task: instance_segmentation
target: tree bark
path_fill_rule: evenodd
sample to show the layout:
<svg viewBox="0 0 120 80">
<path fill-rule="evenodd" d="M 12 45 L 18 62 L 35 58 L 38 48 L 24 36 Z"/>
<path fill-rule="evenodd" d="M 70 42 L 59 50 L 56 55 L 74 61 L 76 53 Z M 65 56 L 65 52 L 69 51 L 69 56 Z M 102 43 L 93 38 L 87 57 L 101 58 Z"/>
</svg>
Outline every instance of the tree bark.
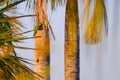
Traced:
<svg viewBox="0 0 120 80">
<path fill-rule="evenodd" d="M 43 78 L 39 80 L 50 80 L 50 65 L 49 67 L 50 61 L 50 53 L 49 55 L 50 51 L 50 43 L 49 34 L 48 25 L 47 25 L 48 23 L 46 19 L 47 19 L 47 14 L 46 9 L 45 5 L 46 6 L 43 1 L 46 1 L 44 0 L 37 0 L 36 3 L 36 13 L 37 17 L 36 20 L 36 24 L 42 23 L 43 24 L 41 29 L 36 32 L 35 36 L 40 36 L 39 38 L 35 38 L 35 49 L 38 49 L 34 51 L 34 64 L 35 62 L 34 67 L 34 71 L 39 74 L 39 75 L 43 77 Z"/>
<path fill-rule="evenodd" d="M 65 27 L 65 80 L 77 80 L 81 79 L 79 77 L 79 28 L 78 24 L 79 26 L 78 11 L 78 4 L 77 0 L 67 0 L 66 11 L 66 15 L 65 20 L 66 18 Z"/>
</svg>

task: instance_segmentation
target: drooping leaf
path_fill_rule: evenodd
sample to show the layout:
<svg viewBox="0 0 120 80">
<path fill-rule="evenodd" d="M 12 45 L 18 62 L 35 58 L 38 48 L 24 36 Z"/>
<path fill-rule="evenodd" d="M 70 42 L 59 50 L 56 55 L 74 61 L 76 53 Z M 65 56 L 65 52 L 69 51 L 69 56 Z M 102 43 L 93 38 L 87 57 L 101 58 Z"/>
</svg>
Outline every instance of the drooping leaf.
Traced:
<svg viewBox="0 0 120 80">
<path fill-rule="evenodd" d="M 16 1 L 8 5 L 0 10 L 0 14 L 1 13 L 11 10 L 14 6 L 15 8 L 15 5 L 17 5 L 27 0 L 18 0 L 20 1 Z"/>
<path fill-rule="evenodd" d="M 105 10 L 104 1 L 102 0 L 96 0 L 95 3 L 96 1 L 94 11 L 91 18 L 89 17 L 88 16 L 88 21 L 85 33 L 84 35 L 85 43 L 90 44 L 96 44 L 100 42 L 101 42 L 102 38 L 102 31 L 103 33 L 102 29 L 103 25 L 103 21 L 107 21 L 103 19 L 106 19 L 104 17 L 104 13 L 106 16 Z"/>
</svg>

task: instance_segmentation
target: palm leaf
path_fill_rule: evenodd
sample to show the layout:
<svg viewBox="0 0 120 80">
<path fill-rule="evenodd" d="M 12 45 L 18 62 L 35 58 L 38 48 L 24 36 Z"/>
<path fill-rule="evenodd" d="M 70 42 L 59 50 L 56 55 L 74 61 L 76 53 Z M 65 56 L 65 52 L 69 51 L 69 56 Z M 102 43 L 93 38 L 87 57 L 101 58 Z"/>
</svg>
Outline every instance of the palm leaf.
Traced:
<svg viewBox="0 0 120 80">
<path fill-rule="evenodd" d="M 107 24 L 107 21 L 108 20 L 104 20 L 105 18 L 104 17 L 104 13 L 106 17 L 104 2 L 103 0 L 97 0 L 94 2 L 96 2 L 93 14 L 92 13 L 92 18 L 90 19 L 89 15 L 88 18 L 87 22 L 88 20 L 86 30 L 84 36 L 85 42 L 88 44 L 96 44 L 100 42 L 101 42 L 102 38 L 102 33 L 103 21 L 106 21 L 105 24 Z M 91 9 L 86 9 L 89 10 Z M 89 6 L 88 8 L 90 8 Z M 107 29 L 107 26 L 106 27 Z"/>
<path fill-rule="evenodd" d="M 25 33 L 32 32 L 30 31 L 25 32 L 21 33 L 20 32 L 22 26 L 23 26 L 20 21 L 16 19 L 23 17 L 28 17 L 26 16 L 22 16 L 10 17 L 3 12 L 5 12 L 10 10 L 20 3 L 24 2 L 25 1 L 27 0 L 15 0 L 15 1 L 9 4 L 8 4 L 0 10 L 0 79 L 3 80 L 14 80 L 18 79 L 18 74 L 21 78 L 21 80 L 26 79 L 25 77 L 26 76 L 30 78 L 32 78 L 32 80 L 36 79 L 40 79 L 42 77 L 40 76 L 27 67 L 28 66 L 24 65 L 30 63 L 26 61 L 26 59 L 19 57 L 16 55 L 15 48 L 18 47 L 22 49 L 29 49 L 31 48 L 27 48 L 18 46 L 14 46 L 13 43 L 15 41 L 23 40 L 26 39 L 30 39 L 34 37 L 32 37 L 26 38 L 21 35 Z M 23 73 L 25 76 L 21 76 Z M 9 0 L 11 1 L 13 0 Z"/>
<path fill-rule="evenodd" d="M 50 0 L 51 3 L 51 7 L 53 11 L 58 5 L 60 5 L 64 4 L 65 0 Z"/>
<path fill-rule="evenodd" d="M 1 0 L 0 2 L 0 6 L 4 6 L 8 1 L 9 3 L 9 0 Z"/>
<path fill-rule="evenodd" d="M 0 14 L 1 13 L 11 10 L 14 6 L 15 8 L 15 5 L 17 5 L 27 0 L 18 0 L 20 1 L 16 1 L 8 5 L 0 10 Z"/>
<path fill-rule="evenodd" d="M 0 79 L 5 80 L 16 80 L 17 78 L 16 74 L 17 75 L 23 73 L 27 76 L 31 77 L 32 79 L 37 78 L 38 79 L 42 78 L 42 77 L 35 73 L 24 64 L 27 63 L 28 64 L 30 62 L 26 61 L 26 59 L 20 57 L 9 55 L 4 56 L 0 55 Z M 21 76 L 21 80 L 24 80 L 22 78 Z"/>
</svg>

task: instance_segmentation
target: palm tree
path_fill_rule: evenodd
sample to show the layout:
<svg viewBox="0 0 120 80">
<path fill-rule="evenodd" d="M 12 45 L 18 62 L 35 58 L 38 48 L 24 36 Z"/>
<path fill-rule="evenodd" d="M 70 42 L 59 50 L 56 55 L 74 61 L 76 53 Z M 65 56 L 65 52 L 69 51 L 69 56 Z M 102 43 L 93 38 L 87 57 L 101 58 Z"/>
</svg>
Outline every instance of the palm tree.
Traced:
<svg viewBox="0 0 120 80">
<path fill-rule="evenodd" d="M 37 78 L 41 78 L 41 76 L 40 76 L 34 72 L 25 65 L 26 63 L 30 63 L 26 61 L 28 60 L 17 56 L 16 53 L 15 48 L 24 48 L 22 47 L 15 46 L 14 42 L 19 42 L 21 40 L 28 39 L 24 37 L 23 38 L 22 34 L 25 34 L 20 32 L 20 27 L 23 25 L 16 19 L 18 18 L 25 17 L 27 16 L 14 16 L 10 17 L 6 12 L 7 12 L 13 9 L 17 5 L 27 0 L 21 0 L 13 1 L 9 3 L 9 0 L 4 0 L 0 1 L 0 8 L 1 6 L 0 11 L 0 80 L 18 80 L 18 77 L 23 80 L 23 79 L 27 78 L 25 79 L 31 78 L 31 80 L 35 79 L 33 78 L 39 79 Z M 25 74 L 27 76 L 24 76 Z M 24 72 L 24 75 L 23 74 Z"/>
<path fill-rule="evenodd" d="M 77 0 L 67 0 L 66 8 L 66 12 L 65 21 L 66 21 L 65 24 L 65 80 L 79 80 L 79 28 L 78 24 L 79 26 L 78 11 L 78 4 Z"/>
<path fill-rule="evenodd" d="M 66 33 L 65 48 L 65 63 L 66 71 L 65 69 L 66 80 L 72 80 L 79 79 L 79 32 L 78 21 L 79 23 L 78 16 L 78 6 L 75 4 L 79 4 L 77 2 L 77 0 L 73 1 L 72 0 L 68 0 L 67 2 L 66 13 L 66 28 L 65 35 Z M 48 21 L 46 17 L 47 17 L 46 12 L 46 7 L 44 10 L 43 6 L 45 6 L 43 0 L 39 0 L 39 1 L 37 0 L 36 3 L 36 10 L 37 18 L 36 20 L 37 26 L 35 26 L 35 36 L 40 36 L 40 38 L 36 38 L 35 41 L 35 49 L 39 49 L 37 50 L 35 50 L 35 58 L 34 56 L 35 62 L 35 72 L 36 72 L 43 76 L 44 78 L 44 80 L 47 80 L 48 78 L 48 74 L 47 76 L 45 72 L 49 69 L 45 69 L 48 68 L 48 64 L 47 59 L 49 55 L 48 53 L 49 49 L 49 41 L 48 30 L 48 26 L 49 26 L 47 21 Z M 55 10 L 56 5 L 64 3 L 61 1 L 63 0 L 57 0 L 59 1 L 53 0 L 51 0 L 52 11 L 54 8 Z M 47 25 L 44 23 L 47 22 Z M 47 50 L 48 49 L 47 53 L 45 50 Z M 70 12 L 72 11 L 73 13 Z M 69 64 L 72 63 L 74 64 Z"/>
<path fill-rule="evenodd" d="M 79 25 L 78 12 L 78 1 L 76 0 L 67 0 L 66 11 L 66 15 L 65 32 L 65 79 L 68 80 L 77 80 L 81 79 L 79 77 L 79 30 L 78 23 Z M 87 16 L 91 14 L 91 10 L 90 6 L 92 1 L 90 0 L 82 0 L 85 4 L 85 6 L 83 18 L 82 20 L 84 21 L 85 18 L 87 19 L 85 20 L 87 23 L 86 22 L 87 28 L 84 37 L 86 44 L 93 43 L 91 44 L 98 43 L 101 41 L 101 37 L 103 16 L 105 17 L 105 24 L 107 24 L 107 19 L 103 0 L 95 0 L 96 4 L 93 14 L 91 15 L 92 17 Z M 37 48 L 40 50 L 35 50 L 35 68 L 36 72 L 39 71 L 37 72 L 41 74 L 45 71 L 40 70 L 40 64 L 42 67 L 41 63 L 45 63 L 45 66 L 43 65 L 45 68 L 46 64 L 48 68 L 47 58 L 48 54 L 43 57 L 44 56 L 45 52 L 45 48 L 43 47 L 44 45 L 42 41 L 45 41 L 45 43 L 47 42 L 46 48 L 47 48 L 49 52 L 48 45 L 49 45 L 49 41 L 47 41 L 49 37 L 46 38 L 46 34 L 48 33 L 48 25 L 47 26 L 47 27 L 44 25 L 48 24 L 48 20 L 47 17 L 45 4 L 44 4 L 43 0 L 38 0 L 40 1 L 36 1 L 36 9 L 37 17 L 36 21 L 37 25 L 35 28 L 35 36 L 41 36 L 41 38 L 35 39 L 35 48 Z M 56 6 L 57 5 L 62 3 L 62 0 L 51 0 L 51 5 L 53 10 Z M 43 46 L 42 47 L 37 43 L 43 44 Z M 44 75 L 46 78 L 47 79 L 46 75 L 44 73 Z M 93 24 L 96 23 L 98 24 Z M 107 31 L 107 26 L 106 29 Z M 45 10 L 44 8 L 45 6 Z M 43 52 L 44 54 L 42 54 Z"/>
<path fill-rule="evenodd" d="M 36 12 L 35 10 L 35 12 L 37 16 L 36 19 L 36 24 L 35 28 L 34 32 L 35 31 L 34 35 L 36 36 L 40 36 L 39 38 L 35 38 L 35 49 L 36 49 L 38 50 L 35 50 L 34 59 L 35 64 L 34 67 L 34 71 L 39 74 L 43 77 L 43 80 L 50 80 L 50 42 L 49 33 L 51 30 L 51 33 L 54 39 L 55 39 L 54 34 L 52 30 L 51 25 L 49 23 L 47 13 L 47 0 L 36 0 L 35 7 Z M 55 1 L 57 0 L 50 0 L 51 2 L 52 11 L 56 6 L 56 4 L 62 3 L 61 2 L 61 0 Z"/>
<path fill-rule="evenodd" d="M 65 80 L 77 80 L 81 79 L 78 77 L 80 76 L 79 73 L 79 30 L 78 23 L 79 25 L 78 12 L 78 4 L 77 0 L 67 0 L 66 10 L 66 14 L 65 31 Z M 83 12 L 84 12 L 83 21 L 86 20 L 87 27 L 84 37 L 86 43 L 89 44 L 95 44 L 100 42 L 101 41 L 102 31 L 103 21 L 104 21 L 106 32 L 108 28 L 107 27 L 107 17 L 105 8 L 104 3 L 104 1 L 102 0 L 95 0 L 95 6 L 94 11 L 92 15 L 92 18 L 90 17 L 91 11 L 90 5 L 92 5 L 92 1 L 90 0 L 83 0 L 83 1 L 85 4 L 85 8 Z"/>
<path fill-rule="evenodd" d="M 40 36 L 39 38 L 35 38 L 35 49 L 36 49 L 34 53 L 34 63 L 35 61 L 34 67 L 34 71 L 39 74 L 43 77 L 43 80 L 48 80 L 50 77 L 50 64 L 49 66 L 50 62 L 50 44 L 49 33 L 49 29 L 50 25 L 48 21 L 47 13 L 46 0 L 37 0 L 35 6 L 36 11 L 35 12 L 37 16 L 36 19 L 35 33 L 33 34 L 36 36 Z"/>
</svg>

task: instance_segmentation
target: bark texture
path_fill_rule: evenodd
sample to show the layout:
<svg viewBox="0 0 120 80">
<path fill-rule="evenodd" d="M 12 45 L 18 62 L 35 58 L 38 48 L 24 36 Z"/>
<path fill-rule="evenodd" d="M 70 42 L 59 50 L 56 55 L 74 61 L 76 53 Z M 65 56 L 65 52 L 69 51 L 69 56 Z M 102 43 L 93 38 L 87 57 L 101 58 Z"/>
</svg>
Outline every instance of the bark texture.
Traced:
<svg viewBox="0 0 120 80">
<path fill-rule="evenodd" d="M 67 0 L 66 11 L 66 15 L 65 30 L 65 80 L 77 80 L 81 79 L 79 77 L 79 28 L 78 23 L 79 25 L 78 12 L 78 4 L 77 0 Z"/>
<path fill-rule="evenodd" d="M 38 29 L 36 32 L 35 36 L 40 36 L 39 38 L 35 38 L 35 49 L 38 49 L 34 51 L 34 64 L 35 62 L 34 67 L 34 71 L 36 72 L 44 78 L 40 79 L 41 80 L 51 80 L 49 79 L 50 77 L 50 65 L 49 67 L 50 59 L 50 54 L 49 56 L 50 50 L 50 45 L 49 32 L 48 25 L 49 27 L 47 18 L 46 5 L 46 0 L 37 0 L 36 3 L 36 16 L 37 14 L 36 20 L 36 24 L 41 24 L 43 25 L 39 28 Z"/>
</svg>

